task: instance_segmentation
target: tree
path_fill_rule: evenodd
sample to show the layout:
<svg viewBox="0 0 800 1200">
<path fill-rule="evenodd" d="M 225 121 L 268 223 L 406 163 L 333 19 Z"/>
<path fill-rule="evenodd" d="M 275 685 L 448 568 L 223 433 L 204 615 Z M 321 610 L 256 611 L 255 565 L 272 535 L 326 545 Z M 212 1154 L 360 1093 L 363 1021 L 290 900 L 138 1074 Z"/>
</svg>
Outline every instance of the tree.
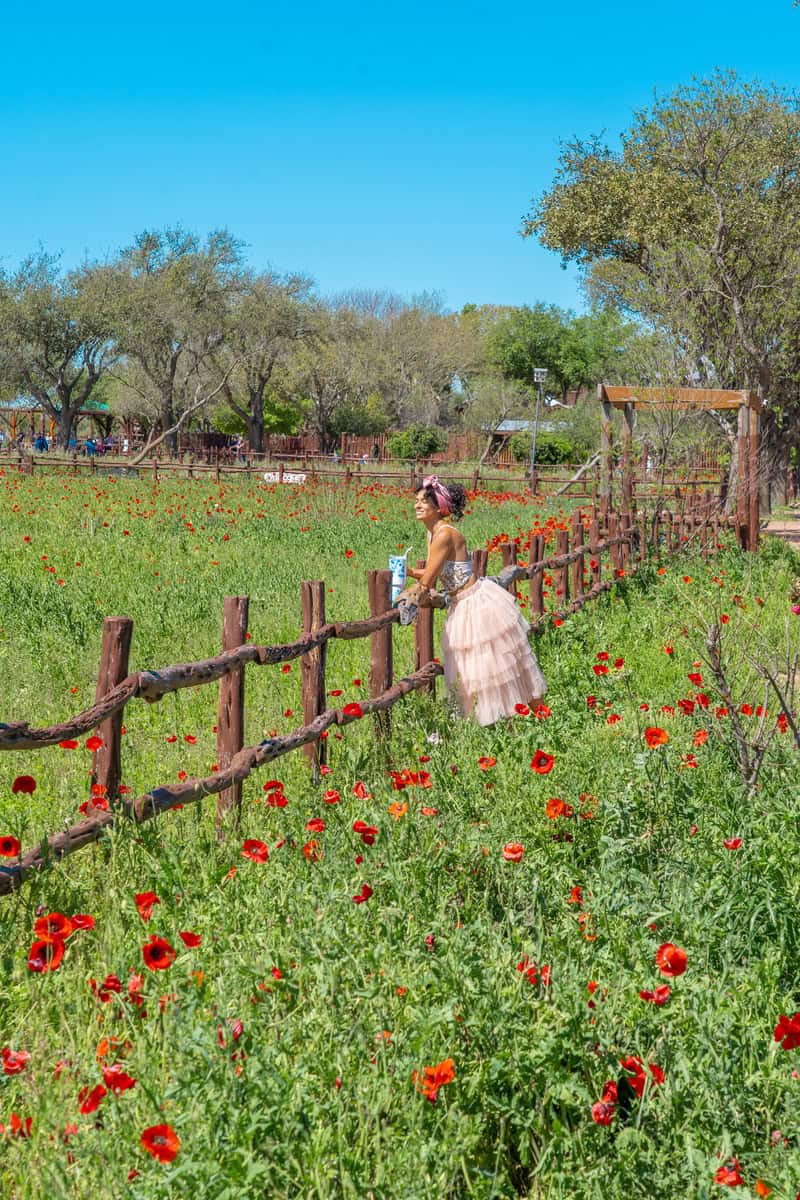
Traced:
<svg viewBox="0 0 800 1200">
<path fill-rule="evenodd" d="M 173 453 L 177 452 L 177 429 L 221 390 L 236 365 L 231 358 L 222 372 L 212 379 L 208 372 L 212 357 L 225 342 L 229 307 L 240 284 L 241 253 L 239 244 L 225 231 L 212 232 L 204 242 L 180 229 L 142 232 L 108 270 L 111 315 L 117 346 L 124 359 L 124 371 L 117 372 L 120 388 L 137 395 L 144 418 L 161 426 L 160 440 L 167 440 Z"/>
<path fill-rule="evenodd" d="M 63 449 L 68 447 L 79 412 L 88 404 L 115 359 L 115 351 L 111 341 L 111 328 L 105 313 L 106 296 L 103 271 L 89 264 L 62 277 L 57 259 L 41 251 L 26 258 L 14 274 L 0 276 L 0 382 L 12 394 L 22 393 L 33 397 L 57 424 L 57 442 Z"/>
<path fill-rule="evenodd" d="M 237 361 L 236 369 L 230 373 L 223 390 L 228 405 L 245 424 L 251 451 L 263 452 L 265 425 L 265 400 L 274 371 L 291 344 L 312 335 L 315 327 L 315 313 L 310 299 L 311 281 L 302 275 L 282 276 L 269 272 L 261 274 L 246 272 L 241 276 L 237 293 L 233 296 L 228 318 L 225 342 L 211 357 L 220 378 L 228 370 L 232 357 Z"/>
<path fill-rule="evenodd" d="M 798 374 L 800 335 L 796 319 L 800 286 L 800 106 L 795 95 L 773 87 L 740 82 L 732 71 L 684 87 L 638 114 L 615 151 L 596 139 L 564 146 L 553 186 L 535 203 L 522 231 L 582 266 L 595 293 L 671 336 L 682 348 L 690 381 L 754 389 L 767 405 L 766 437 L 776 443 L 782 410 L 796 412 L 796 388 L 785 384 Z"/>
</svg>

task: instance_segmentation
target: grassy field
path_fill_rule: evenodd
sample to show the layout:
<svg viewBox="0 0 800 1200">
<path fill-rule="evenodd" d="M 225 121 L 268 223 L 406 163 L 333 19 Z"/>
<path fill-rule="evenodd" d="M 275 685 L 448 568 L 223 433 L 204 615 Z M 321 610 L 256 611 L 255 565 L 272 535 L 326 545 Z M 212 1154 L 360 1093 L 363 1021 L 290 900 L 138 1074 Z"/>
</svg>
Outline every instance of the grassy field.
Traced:
<svg viewBox="0 0 800 1200">
<path fill-rule="evenodd" d="M 785 546 L 771 543 L 753 560 L 728 547 L 709 561 L 690 554 L 659 573 L 656 563 L 536 640 L 551 711 L 486 730 L 453 719 L 442 698 L 411 697 L 395 710 L 389 754 L 379 751 L 368 720 L 329 738 L 331 773 L 315 788 L 300 755 L 280 760 L 265 794 L 266 774 L 246 783 L 242 829 L 220 844 L 214 836 L 212 804 L 192 807 L 135 830 L 123 827 L 0 903 L 0 1124 L 0 1195 L 12 1197 L 264 1198 L 693 1198 L 727 1194 L 793 1200 L 800 1188 L 800 1024 L 776 1042 L 775 1025 L 800 1010 L 798 771 L 792 729 L 782 730 L 751 665 L 800 646 L 800 617 L 792 616 L 787 593 L 799 566 Z M 365 572 L 409 544 L 424 552 L 409 495 L 376 487 L 359 492 L 65 478 L 0 475 L 0 719 L 49 724 L 91 704 L 103 616 L 124 613 L 135 619 L 131 668 L 162 666 L 218 652 L 224 594 L 249 594 L 252 638 L 263 643 L 295 638 L 299 629 L 299 580 L 325 579 L 329 617 L 348 620 L 367 613 Z M 216 689 L 209 686 L 125 710 L 124 779 L 133 792 L 210 770 L 215 750 Z M 73 819 L 87 797 L 90 754 L 81 746 L 0 756 L 0 836 L 28 845 Z M 247 743 L 300 724 L 299 667 L 247 670 Z M 703 660 L 707 625 L 722 620 L 723 654 L 731 669 L 736 710 L 748 740 L 775 727 L 754 793 L 743 787 L 727 709 Z M 477 497 L 464 524 L 472 548 L 559 522 L 523 497 Z M 35 921 L 53 912 L 94 918 L 69 937 L 57 971 L 29 970 Z M 364 695 L 370 650 L 364 641 L 330 646 L 327 685 L 346 700 Z M 413 633 L 395 630 L 396 673 L 411 668 Z M 166 940 L 165 969 L 150 969 L 152 937 Z M 242 855 L 245 838 L 268 844 L 265 863 Z M 420 780 L 398 792 L 390 772 L 406 770 Z M 546 775 L 530 769 L 537 749 L 554 758 Z M 35 778 L 35 792 L 13 791 L 18 776 Z M 668 740 L 650 747 L 645 729 L 662 728 Z"/>
</svg>

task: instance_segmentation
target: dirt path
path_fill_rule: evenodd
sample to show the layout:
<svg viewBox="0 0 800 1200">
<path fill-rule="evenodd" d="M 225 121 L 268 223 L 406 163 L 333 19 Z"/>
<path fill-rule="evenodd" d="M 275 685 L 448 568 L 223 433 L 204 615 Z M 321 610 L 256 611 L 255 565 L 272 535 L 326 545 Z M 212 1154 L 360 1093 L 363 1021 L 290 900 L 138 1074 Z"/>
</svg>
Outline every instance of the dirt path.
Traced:
<svg viewBox="0 0 800 1200">
<path fill-rule="evenodd" d="M 800 507 L 795 507 L 779 518 L 772 517 L 762 529 L 762 533 L 778 536 L 800 550 Z"/>
</svg>

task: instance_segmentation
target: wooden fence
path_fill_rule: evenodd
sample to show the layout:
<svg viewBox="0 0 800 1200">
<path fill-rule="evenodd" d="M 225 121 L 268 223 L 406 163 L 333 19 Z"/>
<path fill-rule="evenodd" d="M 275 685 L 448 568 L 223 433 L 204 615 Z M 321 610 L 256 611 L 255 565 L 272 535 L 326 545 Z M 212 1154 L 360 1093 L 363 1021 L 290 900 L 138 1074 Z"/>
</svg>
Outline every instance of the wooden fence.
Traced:
<svg viewBox="0 0 800 1200">
<path fill-rule="evenodd" d="M 387 738 L 391 709 L 400 698 L 414 691 L 433 691 L 442 669 L 434 657 L 434 607 L 444 607 L 443 597 L 435 594 L 433 607 L 420 610 L 414 629 L 414 671 L 394 681 L 392 626 L 399 621 L 399 610 L 390 606 L 391 574 L 387 569 L 368 572 L 369 617 L 361 621 L 327 622 L 324 582 L 301 582 L 302 635 L 292 643 L 264 646 L 247 643 L 248 597 L 232 596 L 224 600 L 221 654 L 207 660 L 127 673 L 134 622 L 127 617 L 105 618 L 94 706 L 62 723 L 33 729 L 28 722 L 0 723 L 0 751 L 47 748 L 96 730 L 102 744 L 93 752 L 92 796 L 101 795 L 109 804 L 20 855 L 15 862 L 0 865 L 0 895 L 14 893 L 28 877 L 100 838 L 116 821 L 126 818 L 140 824 L 175 808 L 216 794 L 218 835 L 223 837 L 228 819 L 238 817 L 242 782 L 257 769 L 296 749 L 305 748 L 315 777 L 325 757 L 325 731 L 374 714 L 378 739 Z M 519 563 L 517 543 L 501 544 L 503 567 L 495 582 L 513 592 L 523 580 L 528 586 L 527 606 L 534 631 L 546 622 L 566 617 L 609 590 L 619 580 L 634 573 L 650 554 L 668 558 L 689 545 L 699 545 L 707 555 L 716 551 L 721 533 L 736 526 L 712 501 L 677 513 L 633 514 L 574 512 L 570 528 L 556 531 L 554 556 L 544 557 L 544 535 L 532 533 L 527 561 Z M 205 778 L 160 785 L 133 799 L 121 793 L 123 712 L 134 698 L 155 702 L 170 693 L 219 681 L 217 736 L 218 770 Z M 244 668 L 289 662 L 301 658 L 303 725 L 289 733 L 244 747 Z M 370 638 L 369 699 L 326 709 L 326 653 L 331 640 Z M 472 552 L 474 574 L 486 577 L 489 551 L 483 549 Z M 545 606 L 545 586 L 554 602 Z"/>
</svg>

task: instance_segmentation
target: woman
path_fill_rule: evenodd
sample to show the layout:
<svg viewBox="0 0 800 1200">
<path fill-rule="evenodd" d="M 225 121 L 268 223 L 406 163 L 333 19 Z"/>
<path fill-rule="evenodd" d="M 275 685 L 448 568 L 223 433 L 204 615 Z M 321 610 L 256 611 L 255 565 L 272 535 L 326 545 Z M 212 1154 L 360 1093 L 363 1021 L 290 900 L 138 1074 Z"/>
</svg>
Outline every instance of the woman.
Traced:
<svg viewBox="0 0 800 1200">
<path fill-rule="evenodd" d="M 436 476 L 426 476 L 416 489 L 415 517 L 427 527 L 428 553 L 425 567 L 407 572 L 419 582 L 409 589 L 408 599 L 424 605 L 437 579 L 441 579 L 449 611 L 442 636 L 443 663 L 447 687 L 464 716 L 471 716 L 484 727 L 503 717 L 513 716 L 517 705 L 536 703 L 546 694 L 546 683 L 527 639 L 529 626 L 522 616 L 512 595 L 490 580 L 475 577 L 463 535 L 449 522 L 463 516 L 467 493 L 459 484 L 444 485 Z"/>
</svg>

